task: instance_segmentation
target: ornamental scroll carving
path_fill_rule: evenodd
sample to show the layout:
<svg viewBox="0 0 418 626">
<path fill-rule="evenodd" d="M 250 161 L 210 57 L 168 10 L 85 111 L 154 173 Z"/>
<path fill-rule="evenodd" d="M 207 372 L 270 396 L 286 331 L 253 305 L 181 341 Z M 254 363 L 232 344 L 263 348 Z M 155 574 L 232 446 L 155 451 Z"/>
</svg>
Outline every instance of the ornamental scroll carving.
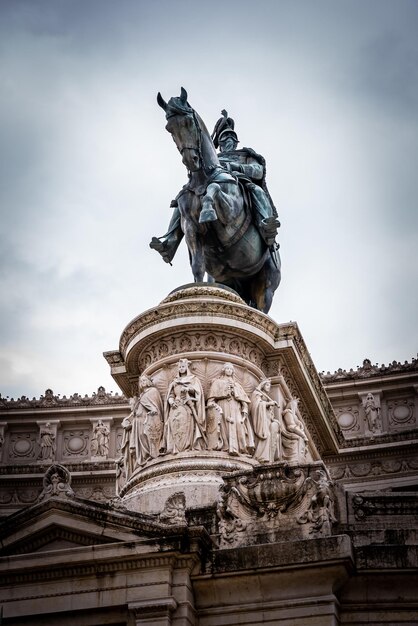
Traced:
<svg viewBox="0 0 418 626">
<path fill-rule="evenodd" d="M 271 536 L 271 533 L 286 532 L 292 537 L 305 538 L 331 535 L 331 525 L 336 521 L 334 509 L 335 498 L 332 485 L 324 468 L 308 465 L 293 467 L 286 465 L 272 465 L 268 469 L 260 468 L 225 479 L 217 512 L 219 521 L 220 547 L 234 547 L 257 541 L 265 542 L 266 535 Z"/>
<path fill-rule="evenodd" d="M 64 466 L 57 464 L 52 464 L 45 474 L 43 480 L 43 490 L 40 494 L 38 499 L 39 501 L 44 500 L 53 496 L 58 496 L 68 498 L 73 498 L 75 495 L 71 487 L 71 474 Z"/>
</svg>

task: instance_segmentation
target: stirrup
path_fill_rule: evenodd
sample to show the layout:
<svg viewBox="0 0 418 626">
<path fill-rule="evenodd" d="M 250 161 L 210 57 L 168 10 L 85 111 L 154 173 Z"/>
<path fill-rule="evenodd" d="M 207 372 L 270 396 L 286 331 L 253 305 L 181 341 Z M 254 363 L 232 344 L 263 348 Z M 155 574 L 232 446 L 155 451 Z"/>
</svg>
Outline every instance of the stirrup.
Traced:
<svg viewBox="0 0 418 626">
<path fill-rule="evenodd" d="M 203 223 L 207 222 L 216 221 L 218 218 L 216 213 L 213 207 L 204 207 L 201 212 L 199 218 L 199 223 Z"/>
</svg>

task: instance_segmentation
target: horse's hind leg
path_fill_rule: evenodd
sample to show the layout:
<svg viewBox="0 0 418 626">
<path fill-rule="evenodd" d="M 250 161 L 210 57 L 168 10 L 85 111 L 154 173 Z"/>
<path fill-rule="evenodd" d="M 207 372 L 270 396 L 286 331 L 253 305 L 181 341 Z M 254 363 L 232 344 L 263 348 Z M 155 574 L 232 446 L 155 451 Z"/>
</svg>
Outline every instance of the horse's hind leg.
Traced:
<svg viewBox="0 0 418 626">
<path fill-rule="evenodd" d="M 202 244 L 194 229 L 193 225 L 190 223 L 184 226 L 184 230 L 185 238 L 188 249 L 190 263 L 194 279 L 194 282 L 203 282 L 205 271 L 205 264 Z"/>
<path fill-rule="evenodd" d="M 280 265 L 278 268 L 270 255 L 269 254 L 262 269 L 252 278 L 251 285 L 251 299 L 255 304 L 257 309 L 266 313 L 268 313 L 271 307 L 274 294 L 281 280 L 281 276 Z"/>
</svg>

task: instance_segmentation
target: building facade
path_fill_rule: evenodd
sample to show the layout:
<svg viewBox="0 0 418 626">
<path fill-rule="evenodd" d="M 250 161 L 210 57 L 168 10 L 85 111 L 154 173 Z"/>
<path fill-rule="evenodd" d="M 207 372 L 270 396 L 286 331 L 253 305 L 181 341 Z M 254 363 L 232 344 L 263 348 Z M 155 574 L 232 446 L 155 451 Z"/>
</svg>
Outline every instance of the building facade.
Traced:
<svg viewBox="0 0 418 626">
<path fill-rule="evenodd" d="M 377 366 L 366 359 L 358 369 L 318 375 L 296 323 L 280 324 L 248 306 L 227 289 L 185 286 L 131 322 L 122 333 L 119 349 L 104 353 L 122 394 L 108 394 L 102 386 L 91 396 L 61 397 L 49 389 L 38 399 L 0 399 L 0 465 L 1 601 L 4 624 L 58 625 L 175 625 L 266 624 L 324 626 L 342 624 L 416 624 L 418 620 L 417 534 L 418 524 L 418 361 Z"/>
</svg>

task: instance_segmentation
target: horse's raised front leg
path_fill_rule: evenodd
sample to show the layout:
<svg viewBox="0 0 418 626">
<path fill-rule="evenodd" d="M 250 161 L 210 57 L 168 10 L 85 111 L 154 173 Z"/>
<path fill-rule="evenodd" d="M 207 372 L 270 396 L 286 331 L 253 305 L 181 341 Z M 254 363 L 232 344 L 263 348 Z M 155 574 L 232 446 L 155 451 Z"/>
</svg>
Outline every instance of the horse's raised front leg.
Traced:
<svg viewBox="0 0 418 626">
<path fill-rule="evenodd" d="M 202 199 L 202 206 L 199 218 L 199 223 L 204 223 L 218 220 L 218 216 L 215 209 L 215 198 L 218 191 L 220 189 L 218 183 L 212 183 L 208 185 L 205 196 Z"/>
<path fill-rule="evenodd" d="M 202 208 L 199 219 L 200 223 L 219 220 L 225 224 L 230 222 L 234 217 L 234 209 L 236 206 L 238 187 L 234 185 L 228 194 L 223 191 L 218 183 L 215 182 L 208 185 L 205 196 L 202 199 Z"/>
</svg>

